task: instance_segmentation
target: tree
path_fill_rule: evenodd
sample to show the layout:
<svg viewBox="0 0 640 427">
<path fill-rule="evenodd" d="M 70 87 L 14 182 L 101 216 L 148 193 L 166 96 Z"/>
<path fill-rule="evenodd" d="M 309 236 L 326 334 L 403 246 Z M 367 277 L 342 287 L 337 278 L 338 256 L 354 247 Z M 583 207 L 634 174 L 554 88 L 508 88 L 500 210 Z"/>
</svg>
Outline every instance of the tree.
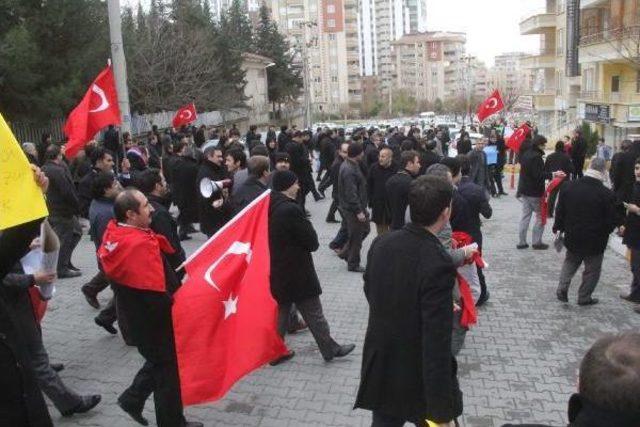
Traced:
<svg viewBox="0 0 640 427">
<path fill-rule="evenodd" d="M 276 25 L 271 19 L 268 7 L 263 3 L 260 9 L 260 20 L 257 30 L 255 40 L 256 53 L 269 58 L 273 61 L 273 65 L 267 68 L 268 88 L 268 96 L 270 101 L 275 104 L 285 103 L 297 99 L 300 94 L 303 83 L 299 70 L 293 64 L 293 54 L 287 42 L 281 33 L 279 33 Z"/>
<path fill-rule="evenodd" d="M 254 46 L 252 26 L 246 10 L 241 0 L 233 0 L 228 10 L 224 15 L 225 19 L 221 19 L 220 24 L 221 33 L 227 39 L 230 49 L 242 52 L 249 52 L 254 51 Z"/>
</svg>

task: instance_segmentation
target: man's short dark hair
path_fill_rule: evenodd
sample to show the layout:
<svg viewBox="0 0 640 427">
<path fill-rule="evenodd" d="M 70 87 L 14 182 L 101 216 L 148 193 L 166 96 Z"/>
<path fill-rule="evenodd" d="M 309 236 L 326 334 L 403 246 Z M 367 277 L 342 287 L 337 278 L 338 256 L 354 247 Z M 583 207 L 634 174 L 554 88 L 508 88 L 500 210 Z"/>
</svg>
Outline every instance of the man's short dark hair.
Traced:
<svg viewBox="0 0 640 427">
<path fill-rule="evenodd" d="M 419 153 L 416 151 L 412 150 L 409 150 L 401 152 L 400 159 L 400 167 L 404 169 L 410 162 L 414 162 L 416 158 L 419 158 Z"/>
<path fill-rule="evenodd" d="M 264 144 L 260 143 L 259 143 L 252 148 L 250 152 L 250 156 L 268 156 L 269 152 L 268 153 L 268 149 Z"/>
<path fill-rule="evenodd" d="M 153 192 L 155 188 L 156 184 L 162 184 L 162 176 L 160 170 L 155 168 L 149 168 L 139 173 L 135 178 L 136 187 L 142 192 L 147 195 Z"/>
<path fill-rule="evenodd" d="M 408 151 L 413 150 L 415 144 L 413 143 L 415 142 L 409 139 L 404 139 L 406 140 L 403 140 L 400 146 L 400 150 L 404 152 L 404 151 Z"/>
<path fill-rule="evenodd" d="M 349 158 L 354 158 L 363 153 L 363 148 L 362 144 L 357 142 L 354 142 L 349 145 L 347 152 Z"/>
<path fill-rule="evenodd" d="M 547 142 L 547 138 L 542 135 L 536 135 L 533 139 L 533 145 L 536 146 L 541 146 L 546 144 Z"/>
<path fill-rule="evenodd" d="M 257 155 L 259 156 L 254 156 L 250 157 L 247 163 L 248 174 L 256 178 L 261 178 L 265 172 L 269 171 L 270 163 L 269 158 L 265 156 Z"/>
<path fill-rule="evenodd" d="M 565 145 L 563 141 L 557 141 L 555 145 L 555 151 L 564 151 L 564 149 Z"/>
<path fill-rule="evenodd" d="M 115 180 L 115 175 L 111 172 L 99 172 L 94 178 L 92 184 L 91 190 L 93 199 L 97 199 L 103 197 L 108 189 L 111 188 Z"/>
<path fill-rule="evenodd" d="M 581 362 L 579 376 L 579 392 L 582 397 L 600 408 L 614 413 L 627 412 L 639 413 L 640 409 L 640 333 L 626 333 L 618 335 L 609 335 L 600 339 L 589 349 Z"/>
<path fill-rule="evenodd" d="M 103 147 L 96 147 L 90 154 L 89 158 L 93 167 L 94 166 L 96 165 L 98 161 L 102 160 L 107 155 L 111 155 L 113 158 L 113 155 L 110 150 L 107 149 Z"/>
<path fill-rule="evenodd" d="M 443 178 L 432 176 L 421 176 L 411 183 L 409 194 L 409 201 L 411 221 L 422 226 L 431 226 L 436 222 L 441 214 L 446 208 L 450 207 L 453 193 L 453 185 Z"/>
<path fill-rule="evenodd" d="M 239 162 L 240 162 L 240 166 L 241 168 L 245 168 L 246 167 L 247 159 L 246 155 L 243 150 L 237 149 L 232 149 L 226 152 L 226 156 L 228 156 L 232 157 L 234 163 Z"/>
<path fill-rule="evenodd" d="M 44 159 L 46 161 L 50 160 L 54 160 L 59 156 L 61 152 L 61 148 L 59 145 L 55 144 L 50 144 L 46 149 Z"/>
<path fill-rule="evenodd" d="M 460 172 L 461 170 L 461 166 L 460 162 L 457 158 L 449 157 L 444 157 L 441 161 L 442 164 L 448 167 L 451 173 L 452 177 L 453 177 L 457 176 Z"/>
<path fill-rule="evenodd" d="M 204 157 L 207 158 L 211 155 L 217 151 L 223 152 L 222 147 L 218 146 L 210 145 L 206 147 L 203 152 Z"/>
<path fill-rule="evenodd" d="M 140 201 L 136 198 L 136 194 L 139 190 L 132 188 L 127 188 L 116 197 L 114 204 L 114 215 L 117 222 L 125 223 L 127 219 L 127 212 L 130 211 L 139 212 L 140 208 Z"/>
<path fill-rule="evenodd" d="M 470 172 L 471 168 L 471 164 L 469 159 L 467 155 L 461 154 L 460 154 L 456 156 L 456 158 L 460 165 L 460 169 L 463 176 L 468 176 Z"/>
</svg>

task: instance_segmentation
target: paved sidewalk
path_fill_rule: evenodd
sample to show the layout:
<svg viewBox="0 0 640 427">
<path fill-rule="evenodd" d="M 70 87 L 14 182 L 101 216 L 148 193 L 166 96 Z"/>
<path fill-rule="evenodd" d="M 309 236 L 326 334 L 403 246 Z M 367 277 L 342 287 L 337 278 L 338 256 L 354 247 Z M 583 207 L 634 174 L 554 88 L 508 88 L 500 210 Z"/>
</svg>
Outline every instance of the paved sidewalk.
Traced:
<svg viewBox="0 0 640 427">
<path fill-rule="evenodd" d="M 564 305 L 555 300 L 555 289 L 563 255 L 551 250 L 544 252 L 515 250 L 519 205 L 512 195 L 493 202 L 495 218 L 485 222 L 485 257 L 491 266 L 486 273 L 492 299 L 481 312 L 478 326 L 469 333 L 466 344 L 459 357 L 461 386 L 464 393 L 465 412 L 462 426 L 499 426 L 504 422 L 537 422 L 559 426 L 566 423 L 566 401 L 575 388 L 578 362 L 591 343 L 604 333 L 639 329 L 640 319 L 617 295 L 627 288 L 631 277 L 623 258 L 610 250 L 606 254 L 602 278 L 595 295 L 602 301 L 596 306 L 583 308 L 575 305 L 577 282 L 570 291 L 570 305 Z M 339 226 L 322 222 L 329 204 L 327 200 L 309 204 L 322 246 L 314 258 L 324 291 L 321 300 L 334 336 L 340 343 L 355 342 L 357 347 L 352 356 L 329 363 L 323 361 L 310 334 L 306 331 L 287 338 L 288 345 L 298 353 L 294 359 L 278 367 L 266 367 L 245 378 L 221 401 L 186 409 L 187 418 L 204 422 L 206 426 L 370 426 L 370 412 L 352 409 L 357 388 L 368 309 L 362 290 L 362 275 L 346 272 L 346 265 L 326 247 Z M 103 394 L 103 402 L 90 413 L 65 419 L 51 406 L 54 423 L 61 426 L 102 426 L 115 427 L 136 425 L 116 406 L 116 398 L 129 384 L 142 362 L 135 349 L 125 346 L 119 335 L 112 337 L 92 322 L 97 312 L 86 304 L 78 288 L 95 272 L 95 256 L 92 244 L 85 235 L 72 260 L 86 273 L 81 279 L 59 281 L 57 293 L 44 320 L 43 333 L 52 361 L 66 363 L 61 377 L 78 392 Z M 190 253 L 204 241 L 204 236 L 198 235 L 184 246 Z M 153 403 L 152 399 L 146 405 L 145 416 L 154 421 Z M 106 303 L 109 291 L 104 291 L 100 302 Z M 366 240 L 365 251 L 371 241 L 371 237 Z M 551 240 L 549 230 L 545 239 Z"/>
</svg>

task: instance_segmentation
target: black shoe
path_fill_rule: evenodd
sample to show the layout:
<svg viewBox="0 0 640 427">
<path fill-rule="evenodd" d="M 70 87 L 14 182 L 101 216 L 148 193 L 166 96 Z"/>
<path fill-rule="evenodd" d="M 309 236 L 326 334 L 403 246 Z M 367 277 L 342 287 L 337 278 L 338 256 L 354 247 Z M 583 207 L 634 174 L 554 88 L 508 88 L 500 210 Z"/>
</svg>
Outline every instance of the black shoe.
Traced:
<svg viewBox="0 0 640 427">
<path fill-rule="evenodd" d="M 345 356 L 351 353 L 355 348 L 355 344 L 347 344 L 343 345 L 341 345 L 338 349 L 332 356 L 328 357 L 324 357 L 324 360 L 328 362 L 332 360 L 334 359 L 332 358 L 340 358 Z"/>
<path fill-rule="evenodd" d="M 190 240 L 193 238 L 187 234 L 183 234 L 179 236 L 180 241 L 183 241 Z"/>
<path fill-rule="evenodd" d="M 268 363 L 272 366 L 276 366 L 289 360 L 295 356 L 295 351 L 289 351 L 288 353 Z"/>
<path fill-rule="evenodd" d="M 340 223 L 340 221 L 339 221 L 334 218 L 327 218 L 326 221 L 328 223 Z"/>
<path fill-rule="evenodd" d="M 69 417 L 77 413 L 83 413 L 87 412 L 93 408 L 100 403 L 101 399 L 101 395 L 90 395 L 88 396 L 83 396 L 81 403 L 72 409 L 62 412 L 61 413 L 63 417 Z"/>
<path fill-rule="evenodd" d="M 65 369 L 65 368 L 64 364 L 60 363 L 50 363 L 50 367 L 56 372 L 59 372 Z"/>
<path fill-rule="evenodd" d="M 482 294 L 476 303 L 476 307 L 480 307 L 486 303 L 489 300 L 490 294 L 488 290 L 483 294 Z"/>
<path fill-rule="evenodd" d="M 622 299 L 636 304 L 640 304 L 640 299 L 638 298 L 634 298 L 634 296 L 630 294 L 620 294 L 620 298 Z"/>
<path fill-rule="evenodd" d="M 315 201 L 317 202 L 321 200 L 324 200 L 325 198 L 324 196 L 318 193 L 315 193 L 313 196 Z"/>
<path fill-rule="evenodd" d="M 556 294 L 558 300 L 564 303 L 568 303 L 568 295 L 567 291 L 557 291 Z"/>
<path fill-rule="evenodd" d="M 117 330 L 113 325 L 103 321 L 100 317 L 95 317 L 94 322 L 99 326 L 103 328 L 108 332 L 113 335 L 117 334 Z"/>
<path fill-rule="evenodd" d="M 134 420 L 140 424 L 144 426 L 148 426 L 149 424 L 148 420 L 142 415 L 142 410 L 137 410 L 132 408 L 128 408 L 119 398 L 117 401 L 118 406 L 125 412 Z"/>
<path fill-rule="evenodd" d="M 508 196 L 509 194 L 503 191 L 499 193 L 499 195 Z"/>
<path fill-rule="evenodd" d="M 75 271 L 80 272 L 81 270 L 76 267 L 70 262 L 69 263 L 67 267 L 69 269 L 73 271 Z"/>
<path fill-rule="evenodd" d="M 348 271 L 351 272 L 363 273 L 365 272 L 365 268 L 361 266 L 357 266 L 353 267 L 348 267 Z"/>
<path fill-rule="evenodd" d="M 199 422 L 193 421 L 185 421 L 185 425 L 184 423 L 183 427 L 203 427 L 204 425 L 204 424 Z"/>
<path fill-rule="evenodd" d="M 525 243 L 526 244 L 519 244 L 515 247 L 518 249 L 520 249 L 520 250 L 529 248 L 529 245 Z"/>
<path fill-rule="evenodd" d="M 73 278 L 81 276 L 83 274 L 79 271 L 75 271 L 67 268 L 67 269 L 61 271 L 57 273 L 58 280 L 59 279 Z"/>
<path fill-rule="evenodd" d="M 583 301 L 578 301 L 578 305 L 582 306 L 586 306 L 598 304 L 597 303 L 600 301 L 596 298 L 589 298 L 589 300 Z"/>
<path fill-rule="evenodd" d="M 532 247 L 535 250 L 546 250 L 550 247 L 549 246 L 548 244 L 540 243 L 538 244 L 533 244 Z"/>
<path fill-rule="evenodd" d="M 100 304 L 97 299 L 96 295 L 92 293 L 88 284 L 86 284 L 81 287 L 81 291 L 83 294 L 86 300 L 89 305 L 96 309 L 100 309 Z"/>
</svg>

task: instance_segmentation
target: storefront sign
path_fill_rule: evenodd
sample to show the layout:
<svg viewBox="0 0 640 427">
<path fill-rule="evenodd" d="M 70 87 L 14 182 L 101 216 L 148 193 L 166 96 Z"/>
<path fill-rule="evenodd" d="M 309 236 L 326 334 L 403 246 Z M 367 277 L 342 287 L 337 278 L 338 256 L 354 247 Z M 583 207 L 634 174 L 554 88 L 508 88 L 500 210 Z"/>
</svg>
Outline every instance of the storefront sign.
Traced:
<svg viewBox="0 0 640 427">
<path fill-rule="evenodd" d="M 628 121 L 631 122 L 636 122 L 640 121 L 640 105 L 630 105 L 628 108 Z"/>
<path fill-rule="evenodd" d="M 611 122 L 610 111 L 610 105 L 589 104 L 585 104 L 584 119 L 588 121 L 607 124 Z"/>
</svg>

